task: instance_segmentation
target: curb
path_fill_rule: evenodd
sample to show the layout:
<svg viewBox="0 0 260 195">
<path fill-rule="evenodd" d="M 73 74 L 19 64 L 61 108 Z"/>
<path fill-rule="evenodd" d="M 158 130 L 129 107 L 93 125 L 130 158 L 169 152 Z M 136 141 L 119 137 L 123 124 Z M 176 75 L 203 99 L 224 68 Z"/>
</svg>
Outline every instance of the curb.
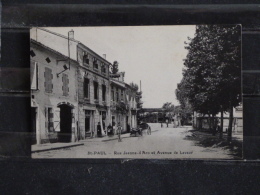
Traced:
<svg viewBox="0 0 260 195">
<path fill-rule="evenodd" d="M 59 149 L 66 148 L 74 147 L 84 145 L 84 143 L 80 143 L 78 144 L 65 146 L 61 146 L 52 148 L 44 149 L 39 149 L 32 151 L 31 152 L 31 153 L 35 153 L 47 151 Z"/>
</svg>

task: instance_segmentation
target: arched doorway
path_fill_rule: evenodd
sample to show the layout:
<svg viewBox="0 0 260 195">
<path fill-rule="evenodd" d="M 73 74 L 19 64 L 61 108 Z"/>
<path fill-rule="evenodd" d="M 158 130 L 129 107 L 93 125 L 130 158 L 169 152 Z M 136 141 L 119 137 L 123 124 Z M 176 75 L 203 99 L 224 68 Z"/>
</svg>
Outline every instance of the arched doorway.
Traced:
<svg viewBox="0 0 260 195">
<path fill-rule="evenodd" d="M 60 109 L 60 133 L 59 131 L 58 136 L 59 142 L 71 142 L 72 138 L 72 107 L 66 104 L 62 104 L 58 106 Z"/>
</svg>

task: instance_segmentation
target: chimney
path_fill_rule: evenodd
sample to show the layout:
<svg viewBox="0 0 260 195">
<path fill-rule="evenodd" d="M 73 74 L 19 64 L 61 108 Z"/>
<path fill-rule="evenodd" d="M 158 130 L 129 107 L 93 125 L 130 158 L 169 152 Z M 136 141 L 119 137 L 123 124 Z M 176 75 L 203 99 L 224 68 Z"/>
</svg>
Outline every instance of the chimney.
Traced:
<svg viewBox="0 0 260 195">
<path fill-rule="evenodd" d="M 103 54 L 103 58 L 106 59 L 106 54 Z"/>
<path fill-rule="evenodd" d="M 74 33 L 73 28 L 72 30 L 68 32 L 68 35 L 69 39 L 74 39 Z"/>
</svg>

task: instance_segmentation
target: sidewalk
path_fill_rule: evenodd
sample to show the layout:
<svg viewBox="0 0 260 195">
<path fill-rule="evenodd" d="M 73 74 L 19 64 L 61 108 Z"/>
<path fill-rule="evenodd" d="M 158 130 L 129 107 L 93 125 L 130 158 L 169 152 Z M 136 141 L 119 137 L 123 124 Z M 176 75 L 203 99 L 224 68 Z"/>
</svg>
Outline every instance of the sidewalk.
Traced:
<svg viewBox="0 0 260 195">
<path fill-rule="evenodd" d="M 31 148 L 31 152 L 33 153 L 47 151 L 52 150 L 65 148 L 78 146 L 83 145 L 85 144 L 83 143 L 78 142 L 74 142 L 72 143 L 51 143 L 36 145 L 32 145 Z"/>
<path fill-rule="evenodd" d="M 105 135 L 102 137 L 98 137 L 88 138 L 84 140 L 83 140 L 78 141 L 82 143 L 89 142 L 103 142 L 115 140 L 118 140 L 118 135 L 110 136 Z M 130 137 L 130 133 L 123 133 L 125 134 L 121 134 L 121 138 L 124 139 L 124 138 L 128 138 Z"/>
</svg>

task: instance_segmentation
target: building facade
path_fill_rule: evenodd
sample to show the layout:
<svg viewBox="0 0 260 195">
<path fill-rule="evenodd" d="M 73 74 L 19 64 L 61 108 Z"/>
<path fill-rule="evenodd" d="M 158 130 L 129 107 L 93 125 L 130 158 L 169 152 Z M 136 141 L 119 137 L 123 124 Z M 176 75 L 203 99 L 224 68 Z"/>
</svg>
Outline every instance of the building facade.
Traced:
<svg viewBox="0 0 260 195">
<path fill-rule="evenodd" d="M 101 136 L 106 135 L 107 125 L 114 125 L 114 133 L 116 133 L 118 122 L 122 126 L 123 132 L 129 131 L 131 127 L 136 127 L 137 123 L 137 112 L 138 108 L 137 97 L 138 92 L 129 85 L 124 82 L 124 72 L 117 73 L 118 78 L 112 78 L 110 72 L 111 63 L 107 61 L 105 55 L 102 57 L 88 47 L 74 39 L 73 30 L 68 33 L 72 33 L 68 37 L 40 28 L 33 28 L 31 31 L 31 88 L 32 126 L 36 135 L 37 144 L 52 142 L 73 142 L 91 137 L 96 137 L 98 133 L 97 129 L 101 126 Z"/>
<path fill-rule="evenodd" d="M 110 64 L 107 60 L 100 56 L 90 49 L 82 44 L 78 44 L 78 60 L 79 64 L 78 75 L 78 82 L 79 104 L 79 118 L 80 138 L 84 139 L 87 137 L 93 137 L 97 136 L 97 126 L 99 122 L 102 130 L 102 135 L 105 135 L 107 126 L 111 123 L 110 117 L 110 97 L 109 93 L 110 89 L 109 72 L 109 68 Z"/>
<path fill-rule="evenodd" d="M 78 64 L 75 60 L 70 60 L 65 56 L 31 39 L 31 97 L 32 121 L 35 121 L 33 127 L 35 128 L 37 144 L 49 142 L 73 142 L 78 140 L 77 132 L 78 104 L 77 83 L 77 70 Z"/>
</svg>

